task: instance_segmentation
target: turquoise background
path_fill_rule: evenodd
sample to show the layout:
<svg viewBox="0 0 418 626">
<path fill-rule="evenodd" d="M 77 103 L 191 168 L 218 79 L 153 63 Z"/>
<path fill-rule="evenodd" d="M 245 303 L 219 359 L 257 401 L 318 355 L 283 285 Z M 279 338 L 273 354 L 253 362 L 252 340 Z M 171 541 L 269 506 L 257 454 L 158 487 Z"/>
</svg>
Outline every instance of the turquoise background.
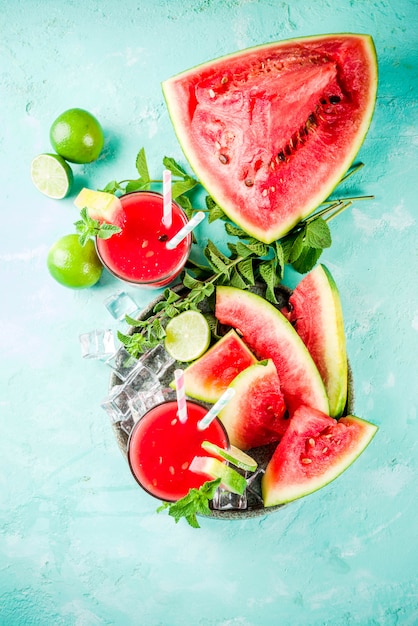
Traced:
<svg viewBox="0 0 418 626">
<path fill-rule="evenodd" d="M 0 15 L 0 134 L 2 242 L 0 248 L 1 296 L 0 577 L 0 626 L 150 626 L 379 625 L 411 625 L 418 623 L 417 590 L 417 352 L 418 348 L 417 243 L 417 96 L 418 6 L 416 0 L 291 0 L 231 0 L 55 1 L 3 0 Z M 108 373 L 101 363 L 82 360 L 77 335 L 95 328 L 117 327 L 102 302 L 121 287 L 108 273 L 91 290 L 73 291 L 59 286 L 48 274 L 45 262 L 48 249 L 60 236 L 71 232 L 78 213 L 72 202 L 82 185 L 98 188 L 110 181 L 135 175 L 135 153 L 144 145 L 152 171 L 159 175 L 166 153 L 187 166 L 169 120 L 159 82 L 198 63 L 252 45 L 297 36 L 340 31 L 363 32 L 373 35 L 379 60 L 379 88 L 375 115 L 359 156 L 366 167 L 342 189 L 348 193 L 375 194 L 375 200 L 357 204 L 331 223 L 333 245 L 322 257 L 339 286 L 344 309 L 348 348 L 355 381 L 357 414 L 381 427 L 370 447 L 348 471 L 326 488 L 271 515 L 252 520 L 222 522 L 203 518 L 199 531 L 155 513 L 156 501 L 136 487 L 99 403 L 107 393 Z M 32 157 L 49 150 L 49 126 L 60 112 L 74 106 L 90 109 L 100 120 L 106 132 L 106 147 L 97 163 L 73 167 L 76 180 L 72 196 L 62 201 L 49 200 L 33 188 L 29 173 Z M 222 242 L 222 226 L 199 226 L 199 238 Z M 151 292 L 127 290 L 141 307 L 151 299 Z M 290 285 L 298 278 L 289 273 Z"/>
</svg>

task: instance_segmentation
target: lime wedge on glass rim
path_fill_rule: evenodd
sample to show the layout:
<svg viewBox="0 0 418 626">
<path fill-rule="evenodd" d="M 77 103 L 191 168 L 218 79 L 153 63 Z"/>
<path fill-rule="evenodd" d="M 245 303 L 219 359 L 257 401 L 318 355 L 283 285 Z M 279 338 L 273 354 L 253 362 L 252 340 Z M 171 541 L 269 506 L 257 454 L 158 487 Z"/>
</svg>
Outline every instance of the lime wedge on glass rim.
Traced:
<svg viewBox="0 0 418 626">
<path fill-rule="evenodd" d="M 258 464 L 252 457 L 233 445 L 230 445 L 230 449 L 226 450 L 208 441 L 204 441 L 201 445 L 205 451 L 215 454 L 237 467 L 245 471 L 254 472 L 257 468 Z"/>
<path fill-rule="evenodd" d="M 187 362 L 195 360 L 205 353 L 210 344 L 211 334 L 209 325 L 203 314 L 197 311 L 191 310 L 182 313 L 171 319 L 166 327 L 165 348 L 170 355 L 179 362 Z"/>
<path fill-rule="evenodd" d="M 62 199 L 69 193 L 73 180 L 73 174 L 70 166 L 63 158 L 54 154 L 44 153 L 37 156 L 32 160 L 31 167 L 31 178 L 33 183 L 38 190 L 45 195 L 53 199 Z"/>
</svg>

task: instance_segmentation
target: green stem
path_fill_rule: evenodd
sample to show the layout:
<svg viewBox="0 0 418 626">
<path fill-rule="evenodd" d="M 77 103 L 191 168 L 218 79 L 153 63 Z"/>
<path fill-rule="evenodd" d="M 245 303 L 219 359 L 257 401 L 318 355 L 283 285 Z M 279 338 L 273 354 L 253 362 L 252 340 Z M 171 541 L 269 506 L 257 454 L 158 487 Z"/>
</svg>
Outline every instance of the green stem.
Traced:
<svg viewBox="0 0 418 626">
<path fill-rule="evenodd" d="M 336 210 L 336 211 L 327 217 L 325 221 L 328 222 L 335 217 L 341 213 L 347 208 L 352 205 L 352 201 L 348 201 L 344 203 Z"/>
<path fill-rule="evenodd" d="M 345 181 L 355 173 L 359 171 L 363 166 L 364 168 L 364 163 L 360 162 L 352 167 L 344 176 L 341 180 L 340 183 Z"/>
</svg>

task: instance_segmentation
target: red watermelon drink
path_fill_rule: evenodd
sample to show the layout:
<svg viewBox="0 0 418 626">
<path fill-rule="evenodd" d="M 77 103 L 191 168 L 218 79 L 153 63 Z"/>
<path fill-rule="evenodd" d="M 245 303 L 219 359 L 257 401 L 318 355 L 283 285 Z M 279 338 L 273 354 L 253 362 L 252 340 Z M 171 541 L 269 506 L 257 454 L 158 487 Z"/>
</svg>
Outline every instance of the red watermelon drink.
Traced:
<svg viewBox="0 0 418 626">
<path fill-rule="evenodd" d="M 136 424 L 131 433 L 128 443 L 128 460 L 133 475 L 139 484 L 149 493 L 159 499 L 172 502 L 184 497 L 191 488 L 199 488 L 209 479 L 203 475 L 190 471 L 189 467 L 195 456 L 202 455 L 202 442 L 207 440 L 227 450 L 229 446 L 228 436 L 222 422 L 216 418 L 203 430 L 199 430 L 197 424 L 207 413 L 207 409 L 194 402 L 187 401 L 187 422 L 181 422 L 178 415 L 178 403 L 174 400 L 157 405 L 145 414 Z"/>
<path fill-rule="evenodd" d="M 173 249 L 168 249 L 165 244 L 186 225 L 188 220 L 181 207 L 172 201 L 172 224 L 167 228 L 163 223 L 163 195 L 152 191 L 139 191 L 120 196 L 121 208 L 112 219 L 113 223 L 121 228 L 120 232 L 107 239 L 96 238 L 96 245 L 99 256 L 105 267 L 116 277 L 131 284 L 144 287 L 160 288 L 172 282 L 182 270 L 190 253 L 192 237 L 190 233 Z"/>
</svg>

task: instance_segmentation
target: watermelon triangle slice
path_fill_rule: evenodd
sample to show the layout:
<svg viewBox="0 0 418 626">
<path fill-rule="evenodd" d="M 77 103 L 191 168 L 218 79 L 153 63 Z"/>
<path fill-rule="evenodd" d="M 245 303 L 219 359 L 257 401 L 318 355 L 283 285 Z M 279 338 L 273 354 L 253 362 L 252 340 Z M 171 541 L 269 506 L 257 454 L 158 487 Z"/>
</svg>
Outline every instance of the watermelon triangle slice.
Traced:
<svg viewBox="0 0 418 626">
<path fill-rule="evenodd" d="M 377 66 L 374 45 L 371 36 L 359 34 L 329 34 L 264 44 L 213 60 L 186 71 L 163 82 L 162 87 L 173 125 L 189 163 L 208 192 L 229 217 L 247 232 L 262 241 L 269 243 L 281 237 L 326 199 L 348 169 L 360 147 L 368 129 L 374 108 L 377 86 Z"/>
<path fill-rule="evenodd" d="M 262 493 L 265 507 L 283 504 L 309 494 L 324 486 L 336 478 L 353 463 L 371 441 L 377 430 L 376 426 L 355 416 L 347 416 L 338 421 L 312 408 L 301 406 L 292 416 L 288 427 L 268 464 L 262 480 Z"/>
<path fill-rule="evenodd" d="M 342 415 L 347 401 L 348 371 L 343 315 L 339 293 L 335 282 L 330 272 L 325 266 L 320 264 L 303 278 L 293 292 L 289 300 L 290 309 L 287 315 L 312 357 L 323 379 L 329 400 L 329 416 L 338 418 Z"/>
<path fill-rule="evenodd" d="M 188 396 L 209 403 L 215 403 L 239 373 L 251 365 L 257 362 L 256 358 L 233 328 L 220 339 L 202 356 L 184 370 L 185 391 Z M 174 381 L 171 386 L 175 386 Z"/>
<path fill-rule="evenodd" d="M 266 445 L 278 441 L 286 430 L 288 423 L 286 408 L 280 387 L 280 383 L 275 366 L 272 360 L 268 360 L 250 366 L 239 374 L 229 386 L 235 390 L 235 394 L 218 416 L 225 426 L 231 444 L 244 451 L 252 448 Z"/>
</svg>

